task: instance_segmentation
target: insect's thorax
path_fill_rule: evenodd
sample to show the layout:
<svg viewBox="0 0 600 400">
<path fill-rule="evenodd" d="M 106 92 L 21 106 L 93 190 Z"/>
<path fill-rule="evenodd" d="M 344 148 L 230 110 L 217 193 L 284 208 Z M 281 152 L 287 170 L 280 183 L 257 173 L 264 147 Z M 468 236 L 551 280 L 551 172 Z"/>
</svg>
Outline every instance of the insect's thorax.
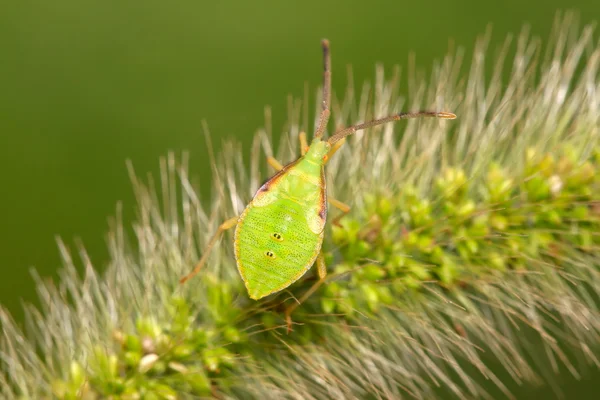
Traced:
<svg viewBox="0 0 600 400">
<path fill-rule="evenodd" d="M 322 174 L 326 156 L 330 148 L 329 144 L 317 138 L 311 144 L 308 150 L 299 162 L 290 169 L 281 183 L 281 193 L 282 197 L 287 198 L 303 205 L 314 204 L 315 200 L 321 196 L 321 192 L 325 185 Z"/>
<path fill-rule="evenodd" d="M 325 184 L 322 179 L 322 173 L 323 165 L 305 157 L 295 165 L 293 169 L 289 170 L 284 179 L 282 179 L 280 187 L 280 196 L 291 200 L 302 205 L 314 204 L 315 200 L 321 196 L 321 191 Z"/>
</svg>

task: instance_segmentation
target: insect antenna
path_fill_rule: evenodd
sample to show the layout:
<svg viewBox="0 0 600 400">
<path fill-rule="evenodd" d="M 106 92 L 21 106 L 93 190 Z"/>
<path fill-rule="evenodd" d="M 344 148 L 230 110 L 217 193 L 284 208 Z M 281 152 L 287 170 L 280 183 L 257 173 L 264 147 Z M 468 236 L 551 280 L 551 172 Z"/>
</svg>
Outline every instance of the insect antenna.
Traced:
<svg viewBox="0 0 600 400">
<path fill-rule="evenodd" d="M 449 112 L 427 111 L 418 111 L 414 112 L 407 112 L 391 115 L 386 117 L 365 122 L 341 129 L 334 133 L 328 140 L 329 144 L 333 144 L 357 131 L 380 125 L 387 123 L 404 119 L 409 119 L 423 117 L 433 117 L 443 119 L 456 119 L 456 114 Z"/>
<path fill-rule="evenodd" d="M 323 81 L 322 104 L 322 111 L 319 118 L 319 124 L 313 138 L 317 138 L 322 136 L 326 128 L 330 115 L 331 80 L 331 58 L 329 48 L 329 42 L 326 38 L 322 40 L 323 58 Z"/>
</svg>

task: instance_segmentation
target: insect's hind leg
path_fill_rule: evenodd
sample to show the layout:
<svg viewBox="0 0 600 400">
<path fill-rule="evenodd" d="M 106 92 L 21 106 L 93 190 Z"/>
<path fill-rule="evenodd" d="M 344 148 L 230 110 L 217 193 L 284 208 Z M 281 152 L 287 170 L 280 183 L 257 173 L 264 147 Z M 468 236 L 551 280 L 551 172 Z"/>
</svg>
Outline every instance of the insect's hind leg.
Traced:
<svg viewBox="0 0 600 400">
<path fill-rule="evenodd" d="M 211 251 L 214 246 L 222 234 L 236 225 L 239 217 L 234 217 L 229 219 L 224 222 L 218 227 L 217 231 L 210 240 L 208 245 L 203 255 L 200 260 L 197 264 L 192 272 L 180 279 L 180 284 L 182 284 L 197 274 L 202 268 L 206 262 Z"/>
<path fill-rule="evenodd" d="M 315 292 L 324 282 L 326 278 L 327 274 L 326 266 L 322 250 L 317 257 L 316 261 L 317 269 L 319 280 L 312 285 L 303 295 L 300 299 L 290 306 L 285 310 L 285 314 L 287 327 L 287 333 L 291 332 L 292 328 L 292 323 L 291 316 L 292 312 Z"/>
</svg>

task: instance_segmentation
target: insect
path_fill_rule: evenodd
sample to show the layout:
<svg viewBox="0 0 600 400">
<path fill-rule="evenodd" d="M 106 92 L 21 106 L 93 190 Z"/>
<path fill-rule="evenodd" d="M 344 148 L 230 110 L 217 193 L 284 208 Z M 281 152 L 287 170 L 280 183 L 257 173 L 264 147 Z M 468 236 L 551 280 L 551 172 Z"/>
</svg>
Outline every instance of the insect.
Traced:
<svg viewBox="0 0 600 400">
<path fill-rule="evenodd" d="M 319 280 L 296 302 L 285 310 L 289 331 L 291 327 L 291 313 L 323 283 L 327 274 L 326 267 L 321 249 L 324 236 L 328 202 L 342 212 L 336 220 L 349 212 L 350 206 L 332 198 L 327 198 L 324 168 L 328 161 L 345 142 L 345 137 L 357 131 L 398 120 L 420 117 L 435 117 L 443 119 L 455 119 L 455 114 L 447 112 L 421 111 L 396 114 L 337 130 L 327 141 L 323 137 L 330 115 L 331 76 L 329 42 L 323 39 L 322 44 L 324 64 L 322 98 L 322 108 L 313 140 L 308 147 L 305 133 L 300 133 L 302 156 L 296 160 L 284 166 L 269 156 L 268 163 L 279 171 L 258 189 L 254 197 L 241 214 L 222 223 L 210 241 L 202 257 L 191 273 L 181 279 L 181 284 L 198 273 L 205 264 L 212 249 L 224 232 L 235 227 L 234 246 L 237 267 L 251 299 L 257 300 L 284 289 L 299 279 L 316 263 Z"/>
</svg>

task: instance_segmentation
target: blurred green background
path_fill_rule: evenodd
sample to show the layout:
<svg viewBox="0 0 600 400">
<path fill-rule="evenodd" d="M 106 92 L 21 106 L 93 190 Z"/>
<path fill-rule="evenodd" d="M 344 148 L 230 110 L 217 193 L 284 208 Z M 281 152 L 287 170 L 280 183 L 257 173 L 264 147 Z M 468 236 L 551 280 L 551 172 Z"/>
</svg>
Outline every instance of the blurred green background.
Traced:
<svg viewBox="0 0 600 400">
<path fill-rule="evenodd" d="M 473 0 L 414 2 L 373 0 L 367 1 L 199 1 L 32 0 L 4 1 L 0 13 L 0 169 L 1 197 L 0 249 L 2 253 L 0 288 L 0 302 L 21 319 L 21 301 L 36 302 L 30 268 L 34 266 L 43 277 L 54 278 L 60 265 L 54 235 L 61 235 L 71 246 L 80 237 L 97 268 L 103 268 L 107 259 L 105 236 L 108 216 L 113 215 L 116 201 L 123 200 L 126 220 L 133 218 L 133 197 L 124 162 L 130 158 L 139 173 L 158 172 L 158 158 L 170 150 L 190 150 L 192 173 L 208 186 L 209 164 L 200 128 L 201 120 L 206 118 L 214 137 L 235 137 L 247 144 L 263 120 L 263 106 L 272 105 L 275 131 L 285 122 L 287 94 L 302 95 L 305 80 L 313 88 L 321 82 L 320 38 L 327 37 L 332 43 L 334 90 L 340 93 L 346 86 L 345 65 L 352 63 L 357 84 L 373 76 L 375 62 L 406 67 L 409 53 L 414 50 L 418 66 L 426 70 L 447 52 L 449 40 L 466 48 L 469 57 L 476 37 L 491 23 L 493 27 L 493 47 L 509 33 L 518 33 L 525 22 L 530 24 L 533 33 L 547 39 L 557 10 L 567 8 L 579 11 L 583 24 L 600 18 L 600 6 L 597 0 L 545 0 L 486 2 Z"/>
</svg>

